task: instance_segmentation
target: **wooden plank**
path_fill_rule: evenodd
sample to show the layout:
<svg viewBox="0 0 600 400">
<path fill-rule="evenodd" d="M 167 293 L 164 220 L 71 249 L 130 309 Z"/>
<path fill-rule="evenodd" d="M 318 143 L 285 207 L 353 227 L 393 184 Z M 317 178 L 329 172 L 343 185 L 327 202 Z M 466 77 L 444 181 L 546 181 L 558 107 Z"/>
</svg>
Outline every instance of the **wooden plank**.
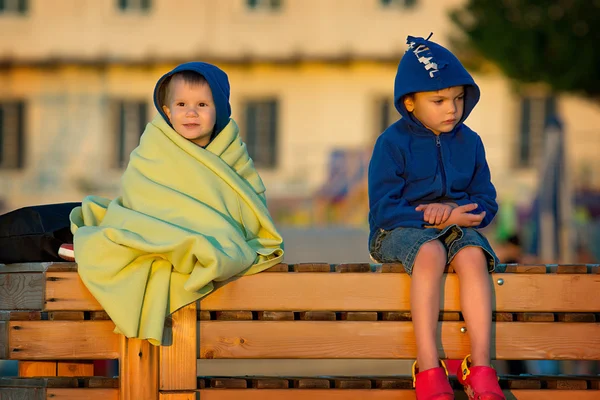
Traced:
<svg viewBox="0 0 600 400">
<path fill-rule="evenodd" d="M 120 380 L 119 397 L 120 400 L 135 400 L 139 399 L 150 400 L 158 398 L 159 352 L 160 348 L 152 345 L 146 340 L 125 338 L 127 337 L 120 335 L 120 351 L 121 355 L 119 359 Z"/>
<path fill-rule="evenodd" d="M 307 273 L 311 272 L 316 273 L 328 273 L 332 271 L 332 265 L 325 263 L 302 263 L 298 264 L 293 265 L 294 272 L 303 273 Z"/>
<path fill-rule="evenodd" d="M 93 361 L 82 361 L 76 362 L 72 361 L 68 362 L 61 362 L 63 361 L 57 363 L 57 376 L 81 377 L 90 376 L 94 376 L 94 366 Z"/>
<path fill-rule="evenodd" d="M 261 310 L 286 311 L 307 310 L 316 311 L 376 311 L 410 311 L 410 277 L 406 274 L 354 273 L 337 274 L 333 273 L 291 273 L 289 274 L 260 274 L 244 277 L 219 288 L 200 301 L 200 309 L 205 310 Z M 597 312 L 600 308 L 600 297 L 595 295 L 600 291 L 600 282 L 596 275 L 546 274 L 492 274 L 494 285 L 496 311 L 504 312 Z M 444 311 L 460 311 L 458 276 L 449 273 L 446 280 L 444 307 Z M 357 297 L 356 290 L 360 287 L 361 295 Z"/>
<path fill-rule="evenodd" d="M 384 273 L 406 273 L 405 267 L 400 263 L 389 263 L 385 264 L 382 264 L 381 268 L 381 272 Z"/>
<path fill-rule="evenodd" d="M 0 388 L 0 399 L 5 400 L 46 400 L 46 388 Z"/>
<path fill-rule="evenodd" d="M 377 321 L 378 317 L 378 312 L 369 312 L 365 311 L 363 312 L 341 312 L 340 314 L 341 320 L 354 321 Z"/>
<path fill-rule="evenodd" d="M 199 333 L 201 340 L 199 358 L 295 358 L 318 359 L 325 358 L 406 359 L 415 358 L 416 350 L 411 322 L 314 321 L 202 321 L 199 325 Z M 496 322 L 493 328 L 495 333 L 493 359 L 569 359 L 592 360 L 600 359 L 600 323 L 572 323 Z M 438 347 L 442 358 L 459 359 L 469 352 L 468 334 L 461 333 L 464 322 L 449 322 L 441 322 L 441 343 Z"/>
<path fill-rule="evenodd" d="M 77 264 L 73 262 L 50 262 L 47 267 L 46 272 L 77 272 L 78 268 Z"/>
<path fill-rule="evenodd" d="M 18 377 L 42 377 L 57 376 L 57 362 L 53 361 L 20 361 L 18 364 Z"/>
<path fill-rule="evenodd" d="M 83 399 L 90 400 L 119 400 L 119 390 L 106 388 L 102 389 L 78 388 L 48 388 L 46 398 L 53 400 L 79 400 Z"/>
<path fill-rule="evenodd" d="M 84 320 L 84 312 L 82 311 L 52 311 L 48 313 L 48 319 L 51 320 L 69 320 L 73 321 L 80 320 Z"/>
<path fill-rule="evenodd" d="M 160 382 L 159 386 L 160 390 L 191 390 L 196 389 L 197 385 L 196 359 L 197 349 L 197 335 L 196 304 L 195 302 L 175 312 L 172 316 L 172 324 L 164 332 L 163 344 L 160 348 Z"/>
<path fill-rule="evenodd" d="M 258 274 L 241 278 L 216 288 L 214 292 L 200 301 L 200 309 L 204 311 L 236 311 L 240 310 L 273 311 L 410 311 L 410 276 L 402 273 L 328 273 L 304 272 L 300 273 L 280 273 Z M 597 312 L 600 308 L 600 297 L 594 294 L 600 292 L 600 281 L 597 274 L 561 274 L 505 273 L 493 275 L 496 310 L 502 312 Z M 46 282 L 46 310 L 75 310 L 102 311 L 101 307 L 82 284 L 77 273 L 48 273 L 51 278 L 60 278 Z M 458 277 L 454 274 L 449 274 L 446 280 L 444 311 L 460 311 Z M 356 296 L 357 287 L 361 287 L 361 296 Z M 328 263 L 321 266 L 329 268 Z M 497 283 L 502 279 L 502 284 Z"/>
<path fill-rule="evenodd" d="M 286 273 L 289 271 L 289 267 L 288 264 L 284 263 L 280 263 L 271 267 L 266 270 L 262 271 L 263 273 L 266 272 L 275 272 Z"/>
<path fill-rule="evenodd" d="M 557 320 L 560 322 L 595 322 L 596 318 L 595 314 L 591 313 L 562 313 L 557 315 Z"/>
<path fill-rule="evenodd" d="M 8 355 L 10 359 L 23 360 L 48 360 L 115 359 L 119 357 L 119 335 L 113 334 L 114 324 L 110 321 L 10 321 L 8 332 Z"/>
<path fill-rule="evenodd" d="M 271 321 L 281 321 L 285 320 L 292 321 L 294 320 L 294 313 L 292 312 L 265 311 L 260 311 L 256 314 L 258 314 L 258 320 Z"/>
<path fill-rule="evenodd" d="M 9 316 L 8 320 L 15 321 L 41 320 L 42 318 L 42 312 L 40 311 L 11 311 L 10 313 L 9 311 Z"/>
<path fill-rule="evenodd" d="M 299 315 L 300 320 L 307 321 L 336 321 L 336 313 L 329 311 L 308 311 L 306 312 L 300 312 Z"/>
<path fill-rule="evenodd" d="M 543 274 L 547 273 L 548 267 L 545 265 L 527 265 L 511 264 L 507 264 L 505 272 L 510 273 L 515 273 L 538 274 Z"/>
<path fill-rule="evenodd" d="M 44 279 L 43 273 L 39 272 L 11 273 L 4 272 L 0 274 L 0 309 L 5 310 L 41 310 L 43 303 Z"/>
<path fill-rule="evenodd" d="M 0 321 L 0 360 L 2 360 L 7 359 L 8 355 L 8 322 L 4 321 Z"/>
<path fill-rule="evenodd" d="M 0 264 L 0 274 L 26 273 L 27 272 L 45 272 L 52 263 L 48 262 L 34 262 L 30 263 L 22 263 L 4 264 Z"/>
<path fill-rule="evenodd" d="M 359 389 L 355 390 L 339 389 L 263 389 L 201 389 L 199 391 L 201 400 L 310 400 L 362 400 L 366 399 L 373 400 L 416 400 L 414 389 L 402 390 Z M 532 400 L 544 399 L 549 400 L 598 400 L 598 391 L 590 390 L 503 390 L 507 399 Z M 456 390 L 454 395 L 461 399 L 466 398 L 463 391 Z"/>
<path fill-rule="evenodd" d="M 59 310 L 73 310 L 96 311 L 102 311 L 102 308 L 85 286 L 81 280 L 77 272 L 46 272 L 46 290 L 44 302 L 44 307 L 46 311 Z"/>
<path fill-rule="evenodd" d="M 224 321 L 245 320 L 252 320 L 253 318 L 252 311 L 216 311 L 216 319 Z"/>
<path fill-rule="evenodd" d="M 554 322 L 554 313 L 543 313 L 527 312 L 525 313 L 519 313 L 515 314 L 516 318 L 516 321 L 527 322 Z"/>
<path fill-rule="evenodd" d="M 166 392 L 166 393 L 161 392 L 159 396 L 159 400 L 196 400 L 197 393 L 195 392 L 177 393 L 170 393 Z"/>
</svg>

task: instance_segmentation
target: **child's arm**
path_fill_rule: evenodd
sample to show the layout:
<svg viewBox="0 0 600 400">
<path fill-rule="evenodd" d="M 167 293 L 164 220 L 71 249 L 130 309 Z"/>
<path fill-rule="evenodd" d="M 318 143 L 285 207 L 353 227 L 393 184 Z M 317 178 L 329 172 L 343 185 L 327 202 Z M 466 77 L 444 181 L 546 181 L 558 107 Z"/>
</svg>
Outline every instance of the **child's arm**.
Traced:
<svg viewBox="0 0 600 400">
<path fill-rule="evenodd" d="M 386 141 L 384 136 L 381 136 L 375 145 L 369 167 L 368 183 L 370 214 L 377 227 L 387 230 L 393 229 L 399 226 L 411 226 L 421 228 L 424 223 L 422 212 L 415 210 L 414 206 L 410 205 L 402 195 L 406 183 L 403 175 L 405 166 L 404 157 L 395 145 Z"/>
<path fill-rule="evenodd" d="M 422 228 L 424 224 L 423 213 L 416 210 L 414 206 L 410 205 L 402 195 L 406 182 L 403 176 L 405 166 L 404 157 L 395 145 L 387 141 L 384 136 L 380 136 L 375 145 L 369 166 L 369 201 L 370 215 L 376 226 L 382 229 L 389 230 L 397 228 L 402 222 L 402 226 L 411 226 L 417 228 Z"/>
<path fill-rule="evenodd" d="M 472 203 L 477 204 L 477 208 L 469 212 L 476 214 L 480 214 L 485 211 L 485 216 L 476 228 L 482 228 L 486 226 L 492 221 L 496 214 L 498 209 L 498 205 L 496 201 L 496 191 L 494 186 L 491 181 L 491 174 L 486 159 L 484 146 L 479 135 L 478 138 L 476 157 L 476 168 L 471 181 L 466 191 L 467 195 L 464 199 L 455 200 L 459 206 L 470 204 Z"/>
</svg>

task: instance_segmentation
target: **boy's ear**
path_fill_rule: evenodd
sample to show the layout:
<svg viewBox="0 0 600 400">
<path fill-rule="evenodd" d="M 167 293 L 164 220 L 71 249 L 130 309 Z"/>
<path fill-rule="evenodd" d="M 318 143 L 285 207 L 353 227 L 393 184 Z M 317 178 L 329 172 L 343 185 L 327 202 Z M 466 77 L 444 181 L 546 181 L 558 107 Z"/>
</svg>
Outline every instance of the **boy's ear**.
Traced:
<svg viewBox="0 0 600 400">
<path fill-rule="evenodd" d="M 404 96 L 403 101 L 404 105 L 408 112 L 413 112 L 414 108 L 414 100 L 412 96 L 406 95 L 408 96 Z"/>
<path fill-rule="evenodd" d="M 169 123 L 171 119 L 171 113 L 169 108 L 165 105 L 163 105 L 162 108 L 164 112 L 167 116 L 167 118 L 169 119 Z"/>
</svg>

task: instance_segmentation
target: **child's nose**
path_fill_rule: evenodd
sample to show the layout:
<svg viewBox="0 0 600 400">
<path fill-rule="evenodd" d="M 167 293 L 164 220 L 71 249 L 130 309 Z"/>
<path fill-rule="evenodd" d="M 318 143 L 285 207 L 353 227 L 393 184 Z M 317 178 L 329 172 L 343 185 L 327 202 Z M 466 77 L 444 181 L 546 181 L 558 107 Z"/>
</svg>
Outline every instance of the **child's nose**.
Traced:
<svg viewBox="0 0 600 400">
<path fill-rule="evenodd" d="M 196 116 L 198 115 L 197 111 L 193 108 L 188 108 L 186 112 L 186 115 L 191 116 Z"/>
<path fill-rule="evenodd" d="M 453 102 L 451 102 L 449 107 L 448 112 L 454 114 L 456 113 L 458 108 L 457 105 Z"/>
</svg>

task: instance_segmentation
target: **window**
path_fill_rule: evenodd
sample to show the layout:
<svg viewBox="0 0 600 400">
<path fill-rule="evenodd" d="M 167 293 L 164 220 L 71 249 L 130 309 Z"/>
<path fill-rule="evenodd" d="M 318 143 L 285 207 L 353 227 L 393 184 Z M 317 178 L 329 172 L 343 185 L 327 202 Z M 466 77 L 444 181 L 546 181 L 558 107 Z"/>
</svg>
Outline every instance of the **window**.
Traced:
<svg viewBox="0 0 600 400">
<path fill-rule="evenodd" d="M 527 167 L 534 166 L 538 161 L 543 144 L 544 131 L 546 120 L 556 112 L 556 100 L 554 96 L 525 96 L 521 98 L 521 115 L 519 140 L 517 142 L 518 148 L 516 153 L 518 157 L 517 162 L 518 166 L 523 167 Z"/>
<path fill-rule="evenodd" d="M 277 159 L 278 119 L 278 101 L 274 99 L 256 101 L 247 101 L 244 107 L 245 111 L 245 130 L 244 128 L 245 140 L 249 154 L 257 167 L 268 168 L 276 167 Z"/>
<path fill-rule="evenodd" d="M 375 105 L 375 119 L 374 136 L 376 137 L 389 127 L 392 123 L 396 122 L 400 117 L 400 115 L 396 109 L 394 104 L 393 97 L 386 96 L 382 96 L 376 100 Z"/>
<path fill-rule="evenodd" d="M 247 7 L 253 10 L 263 9 L 266 10 L 278 10 L 282 7 L 283 0 L 246 0 Z"/>
<path fill-rule="evenodd" d="M 415 6 L 417 2 L 417 0 L 379 0 L 381 5 L 384 7 L 393 7 L 400 8 L 398 7 L 405 8 L 411 8 Z"/>
<path fill-rule="evenodd" d="M 122 11 L 146 11 L 150 10 L 152 0 L 117 0 L 118 8 Z"/>
<path fill-rule="evenodd" d="M 145 101 L 133 101 L 113 100 L 112 105 L 112 112 L 115 129 L 115 155 L 113 165 L 117 168 L 125 168 L 129 161 L 129 155 L 139 144 L 140 138 L 148 121 L 148 103 Z"/>
<path fill-rule="evenodd" d="M 10 13 L 15 14 L 25 14 L 28 9 L 28 0 L 0 0 L 0 14 L 6 14 Z"/>
<path fill-rule="evenodd" d="M 10 102 L 0 102 L 0 169 L 22 169 L 24 166 L 24 120 L 25 104 L 21 101 L 14 101 Z"/>
</svg>

